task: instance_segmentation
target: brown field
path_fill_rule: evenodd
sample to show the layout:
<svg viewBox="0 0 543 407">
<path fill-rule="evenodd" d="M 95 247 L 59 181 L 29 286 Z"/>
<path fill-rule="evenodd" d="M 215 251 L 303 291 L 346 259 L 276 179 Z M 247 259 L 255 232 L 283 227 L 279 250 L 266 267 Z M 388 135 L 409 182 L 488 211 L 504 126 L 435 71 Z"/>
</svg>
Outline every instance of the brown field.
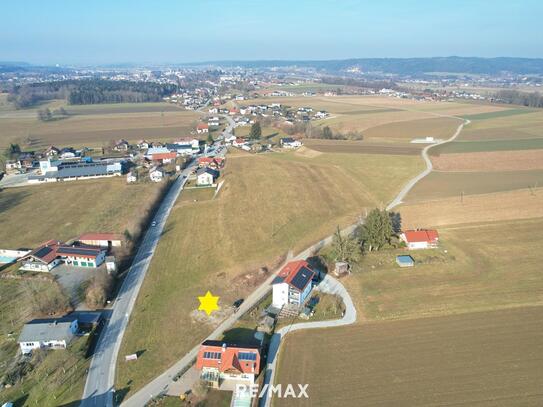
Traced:
<svg viewBox="0 0 543 407">
<path fill-rule="evenodd" d="M 491 118 L 482 120 L 476 120 L 466 126 L 459 137 L 460 140 L 490 140 L 513 139 L 518 139 L 539 138 L 543 137 L 543 111 L 540 110 L 535 112 L 515 115 Z"/>
<path fill-rule="evenodd" d="M 305 146 L 309 149 L 327 153 L 343 153 L 366 154 L 409 155 L 419 155 L 423 146 L 419 144 L 400 144 L 382 143 L 359 141 L 339 140 L 304 139 L 303 142 Z"/>
<path fill-rule="evenodd" d="M 522 150 L 520 151 L 501 151 L 485 152 L 444 154 L 432 157 L 434 169 L 440 171 L 479 171 L 483 172 L 490 171 L 538 170 L 543 169 L 543 150 Z"/>
<path fill-rule="evenodd" d="M 198 113 L 187 111 L 167 111 L 163 113 L 154 111 L 149 112 L 131 113 L 120 112 L 97 114 L 78 114 L 65 119 L 48 122 L 39 122 L 33 112 L 14 112 L 16 116 L 0 117 L 0 147 L 12 142 L 19 142 L 25 149 L 41 148 L 51 144 L 63 146 L 68 145 L 77 147 L 86 146 L 100 146 L 121 138 L 133 141 L 143 138 L 154 140 L 172 139 L 190 134 L 199 117 Z M 32 144 L 28 145 L 24 142 L 28 138 L 32 139 Z M 100 111 L 99 107 L 93 111 Z"/>
<path fill-rule="evenodd" d="M 436 139 L 446 139 L 452 136 L 461 122 L 459 119 L 445 117 L 428 119 L 416 120 L 404 122 L 396 122 L 373 127 L 368 129 L 363 132 L 364 139 L 368 141 L 373 139 L 382 140 L 392 140 L 407 141 L 416 138 L 420 138 L 432 136 Z"/>
<path fill-rule="evenodd" d="M 441 199 L 411 204 L 404 204 L 399 209 L 402 216 L 402 223 L 405 228 L 435 227 L 453 224 L 462 224 L 543 217 L 543 188 L 531 190 L 526 189 L 496 193 L 464 196 L 463 201 L 458 197 Z"/>
<path fill-rule="evenodd" d="M 407 203 L 438 199 L 448 197 L 458 197 L 459 200 L 462 194 L 466 195 L 481 194 L 514 190 L 534 188 L 543 185 L 543 170 L 531 170 L 527 171 L 502 171 L 480 172 L 432 172 L 414 187 L 405 199 Z"/>
<path fill-rule="evenodd" d="M 309 399 L 274 399 L 274 406 L 472 406 L 541 406 L 543 402 L 543 310 L 541 306 L 524 308 L 402 321 L 381 322 L 334 329 L 301 331 L 288 335 L 279 357 L 278 383 L 308 383 Z"/>
</svg>

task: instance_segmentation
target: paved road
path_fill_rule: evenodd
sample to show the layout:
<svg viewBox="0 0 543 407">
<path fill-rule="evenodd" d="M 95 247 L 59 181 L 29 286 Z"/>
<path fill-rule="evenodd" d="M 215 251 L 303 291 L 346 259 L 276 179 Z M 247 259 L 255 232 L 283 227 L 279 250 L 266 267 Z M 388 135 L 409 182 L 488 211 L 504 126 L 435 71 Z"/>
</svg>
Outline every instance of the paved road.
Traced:
<svg viewBox="0 0 543 407">
<path fill-rule="evenodd" d="M 86 407 L 96 407 L 113 406 L 114 383 L 116 362 L 122 338 L 140 288 L 161 235 L 167 218 L 185 184 L 189 174 L 195 166 L 195 163 L 185 169 L 174 182 L 161 204 L 153 220 L 156 221 L 156 226 L 148 229 L 143 239 L 132 264 L 122 284 L 114 304 L 110 319 L 103 328 L 90 366 L 81 406 Z"/>
<path fill-rule="evenodd" d="M 429 174 L 433 169 L 433 165 L 431 160 L 428 155 L 428 151 L 432 148 L 436 146 L 451 142 L 455 140 L 461 132 L 464 126 L 471 122 L 468 120 L 464 120 L 458 127 L 456 131 L 449 139 L 433 144 L 426 146 L 422 151 L 422 157 L 426 165 L 426 169 L 422 172 L 410 180 L 403 188 L 400 192 L 395 198 L 386 208 L 387 211 L 389 211 L 402 203 L 403 199 L 418 182 Z M 450 117 L 455 117 L 453 116 L 447 116 Z"/>
<path fill-rule="evenodd" d="M 318 286 L 318 290 L 325 293 L 334 294 L 341 297 L 346 307 L 344 316 L 340 319 L 333 320 L 299 323 L 283 327 L 272 336 L 268 352 L 268 359 L 263 384 L 264 385 L 274 384 L 274 380 L 281 340 L 290 332 L 303 329 L 307 329 L 326 328 L 343 326 L 351 324 L 355 322 L 357 316 L 356 309 L 349 294 L 343 285 L 336 279 L 327 274 L 324 279 Z M 271 405 L 271 397 L 267 397 L 267 391 L 259 401 L 259 407 L 267 407 Z"/>
</svg>

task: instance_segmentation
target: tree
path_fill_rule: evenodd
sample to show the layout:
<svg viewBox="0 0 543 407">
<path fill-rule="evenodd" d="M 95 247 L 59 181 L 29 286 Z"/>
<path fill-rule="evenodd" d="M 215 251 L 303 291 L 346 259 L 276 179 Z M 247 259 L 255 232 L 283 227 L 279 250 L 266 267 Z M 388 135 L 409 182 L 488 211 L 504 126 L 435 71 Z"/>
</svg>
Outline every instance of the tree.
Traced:
<svg viewBox="0 0 543 407">
<path fill-rule="evenodd" d="M 398 235 L 401 231 L 401 227 L 402 223 L 401 214 L 398 212 L 390 212 L 389 214 L 391 221 L 393 232 Z"/>
<path fill-rule="evenodd" d="M 250 139 L 257 140 L 261 138 L 262 132 L 260 122 L 257 121 L 252 125 L 250 130 L 249 137 Z"/>
<path fill-rule="evenodd" d="M 329 126 L 325 126 L 323 129 L 322 134 L 322 138 L 325 139 L 333 139 L 333 133 Z"/>
<path fill-rule="evenodd" d="M 12 158 L 12 157 L 16 156 L 21 153 L 21 149 L 19 145 L 20 144 L 13 144 L 13 143 L 6 149 L 5 154 L 8 158 Z"/>
<path fill-rule="evenodd" d="M 37 115 L 38 115 L 38 119 L 42 121 L 48 121 L 52 120 L 53 116 L 49 108 L 44 108 L 46 109 L 42 109 L 38 110 Z"/>
<path fill-rule="evenodd" d="M 369 213 L 363 225 L 358 229 L 358 236 L 364 248 L 368 250 L 368 251 L 379 250 L 387 244 L 389 244 L 394 234 L 391 217 L 386 210 L 380 210 L 376 208 Z"/>
<path fill-rule="evenodd" d="M 214 141 L 213 137 L 209 132 L 207 138 L 207 143 L 211 145 L 212 143 L 213 145 Z"/>
<path fill-rule="evenodd" d="M 341 235 L 341 232 L 339 226 L 337 226 L 337 230 L 334 234 L 332 245 L 332 255 L 335 261 L 340 261 L 351 262 L 355 261 L 358 257 L 360 250 L 359 246 L 354 238 L 349 236 L 345 237 Z"/>
</svg>

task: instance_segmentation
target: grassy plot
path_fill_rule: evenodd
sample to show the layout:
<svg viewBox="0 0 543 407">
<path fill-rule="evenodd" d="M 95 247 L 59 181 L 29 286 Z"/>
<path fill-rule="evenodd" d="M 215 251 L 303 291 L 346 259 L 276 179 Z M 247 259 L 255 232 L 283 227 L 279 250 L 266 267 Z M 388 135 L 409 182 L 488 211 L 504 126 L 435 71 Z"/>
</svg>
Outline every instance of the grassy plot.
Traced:
<svg viewBox="0 0 543 407">
<path fill-rule="evenodd" d="M 141 290 L 121 347 L 120 355 L 145 350 L 136 363 L 124 363 L 120 357 L 116 381 L 118 388 L 129 386 L 132 392 L 172 364 L 205 337 L 224 314 L 218 313 L 211 320 L 195 311 L 198 307 L 198 298 L 208 290 L 221 297 L 219 304 L 225 314 L 236 299 L 244 298 L 264 276 L 257 270 L 265 265 L 273 269 L 290 249 L 298 251 L 333 231 L 335 226 L 353 223 L 366 207 L 373 207 L 378 199 L 391 198 L 390 186 L 402 183 L 418 169 L 419 159 L 410 157 L 373 157 L 346 155 L 333 155 L 327 160 L 325 154 L 313 159 L 299 158 L 293 153 L 271 155 L 229 155 L 227 166 L 222 175 L 225 185 L 215 200 L 193 204 L 178 203 L 173 209 Z M 378 159 L 381 171 L 374 168 Z"/>
<path fill-rule="evenodd" d="M 384 154 L 405 155 L 414 155 L 419 156 L 421 151 L 424 146 L 420 144 L 405 144 L 382 142 L 373 142 L 342 140 L 304 139 L 303 142 L 306 147 L 313 150 L 328 153 L 343 153 L 366 154 L 376 154 L 380 155 Z"/>
<path fill-rule="evenodd" d="M 432 162 L 436 171 L 510 171 L 543 169 L 543 149 L 540 150 L 493 151 L 489 152 L 461 153 L 441 154 L 442 155 L 432 157 Z"/>
<path fill-rule="evenodd" d="M 4 248 L 31 247 L 50 239 L 64 240 L 75 237 L 83 232 L 98 231 L 123 233 L 126 228 L 133 233 L 138 231 L 140 217 L 148 210 L 158 195 L 159 189 L 156 184 L 146 183 L 127 185 L 124 177 L 106 179 L 78 181 L 14 188 L 6 188 L 0 192 L 0 240 Z"/>
<path fill-rule="evenodd" d="M 460 200 L 463 195 L 481 194 L 514 190 L 536 188 L 543 185 L 543 170 L 531 170 L 527 171 L 501 171 L 479 172 L 432 172 L 413 188 L 404 201 L 409 203 L 427 200 L 432 200 L 447 197 L 456 197 Z"/>
<path fill-rule="evenodd" d="M 425 119 L 390 123 L 370 128 L 363 132 L 364 139 L 368 141 L 374 139 L 392 141 L 396 140 L 405 142 L 415 138 L 433 137 L 436 139 L 447 139 L 452 136 L 461 122 L 459 119 L 447 117 L 441 117 L 439 118 Z"/>
<path fill-rule="evenodd" d="M 543 305 L 543 279 L 541 275 L 541 265 L 543 254 L 539 249 L 543 236 L 543 218 L 455 226 L 443 226 L 439 228 L 440 240 L 443 244 L 440 249 L 410 252 L 416 263 L 415 268 L 401 269 L 395 264 L 395 258 L 402 250 L 372 253 L 364 257 L 360 265 L 363 272 L 353 274 L 347 282 L 347 288 L 355 295 L 354 299 L 368 319 L 398 319 L 497 309 L 525 305 Z"/>
<path fill-rule="evenodd" d="M 433 156 L 443 154 L 476 152 L 495 151 L 511 151 L 518 150 L 543 149 L 543 138 L 531 138 L 527 139 L 509 139 L 499 140 L 477 141 L 457 141 L 437 146 L 429 150 L 429 154 Z"/>
<path fill-rule="evenodd" d="M 498 111 L 473 114 L 463 115 L 462 118 L 472 120 L 485 120 L 504 117 L 524 114 L 531 113 L 538 110 L 537 109 L 523 108 L 519 108 L 515 109 L 510 109 Z"/>
<path fill-rule="evenodd" d="M 519 114 L 490 118 L 482 120 L 473 120 L 469 125 L 465 127 L 459 138 L 461 140 L 518 140 L 543 137 L 543 110 L 523 109 L 524 114 Z"/>
<path fill-rule="evenodd" d="M 279 359 L 277 383 L 307 383 L 309 399 L 274 398 L 274 406 L 435 406 L 540 406 L 543 402 L 541 363 L 543 359 L 543 316 L 542 307 L 525 308 L 403 321 L 393 321 L 322 330 L 314 330 L 295 332 L 286 337 Z"/>
</svg>

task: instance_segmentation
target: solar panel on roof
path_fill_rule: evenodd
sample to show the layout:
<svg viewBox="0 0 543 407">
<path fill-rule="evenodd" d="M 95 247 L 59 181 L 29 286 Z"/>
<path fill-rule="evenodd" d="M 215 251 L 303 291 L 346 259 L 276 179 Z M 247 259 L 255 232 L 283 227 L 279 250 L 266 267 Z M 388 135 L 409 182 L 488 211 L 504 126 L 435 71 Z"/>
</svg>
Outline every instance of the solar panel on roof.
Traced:
<svg viewBox="0 0 543 407">
<path fill-rule="evenodd" d="M 46 246 L 41 248 L 34 254 L 37 257 L 41 258 L 45 256 L 51 252 L 53 250 L 49 247 Z"/>
<path fill-rule="evenodd" d="M 291 281 L 291 285 L 299 289 L 299 290 L 303 290 L 307 284 L 307 282 L 311 279 L 313 275 L 311 271 L 308 269 L 304 267 L 302 267 L 294 277 Z"/>
<path fill-rule="evenodd" d="M 61 247 L 63 248 L 59 248 L 57 252 L 60 253 L 70 254 L 83 255 L 92 255 L 96 254 L 99 250 L 91 249 L 87 249 L 72 247 Z"/>
<path fill-rule="evenodd" d="M 256 353 L 250 352 L 239 352 L 238 357 L 239 360 L 245 360 L 252 361 L 256 361 Z"/>
</svg>

